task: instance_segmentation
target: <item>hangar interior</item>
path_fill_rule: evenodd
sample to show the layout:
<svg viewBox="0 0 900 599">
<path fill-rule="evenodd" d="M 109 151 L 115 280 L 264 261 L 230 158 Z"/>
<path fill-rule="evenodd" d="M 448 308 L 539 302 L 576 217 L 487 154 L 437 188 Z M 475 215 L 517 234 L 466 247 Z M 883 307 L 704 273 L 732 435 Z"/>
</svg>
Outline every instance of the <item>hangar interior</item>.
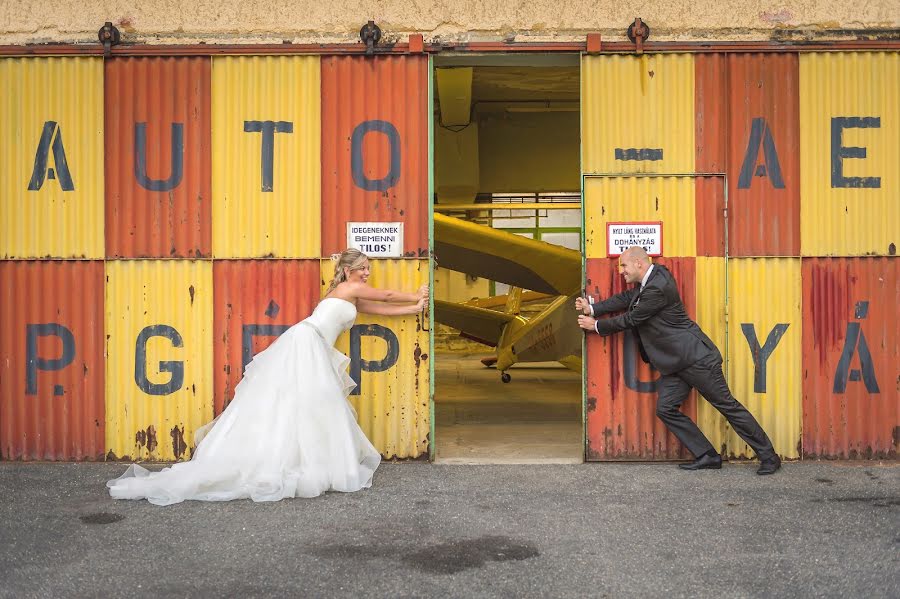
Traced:
<svg viewBox="0 0 900 599">
<path fill-rule="evenodd" d="M 548 54 L 540 55 L 439 56 L 434 58 L 434 216 L 442 215 L 580 252 L 582 243 L 580 144 L 580 71 L 578 54 Z M 443 463 L 577 463 L 583 461 L 582 375 L 580 361 L 518 361 L 503 375 L 491 364 L 500 349 L 474 340 L 479 336 L 435 322 L 435 461 Z M 541 316 L 559 296 L 506 285 L 502 271 L 491 278 L 441 265 L 441 231 L 435 227 L 434 300 L 472 305 L 519 316 L 522 323 Z"/>
</svg>

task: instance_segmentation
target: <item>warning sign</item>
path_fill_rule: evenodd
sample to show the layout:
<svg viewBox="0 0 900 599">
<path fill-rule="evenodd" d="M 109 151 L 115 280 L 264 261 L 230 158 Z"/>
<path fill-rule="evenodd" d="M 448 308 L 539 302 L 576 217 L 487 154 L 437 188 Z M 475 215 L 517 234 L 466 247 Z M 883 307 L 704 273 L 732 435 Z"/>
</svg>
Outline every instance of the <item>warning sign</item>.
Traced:
<svg viewBox="0 0 900 599">
<path fill-rule="evenodd" d="M 637 246 L 642 247 L 651 256 L 662 256 L 662 222 L 609 222 L 607 226 L 607 238 L 608 256 L 612 257 L 620 255 L 630 247 Z"/>
<path fill-rule="evenodd" d="M 402 257 L 403 243 L 403 222 L 347 222 L 347 247 L 356 248 L 370 257 Z"/>
</svg>

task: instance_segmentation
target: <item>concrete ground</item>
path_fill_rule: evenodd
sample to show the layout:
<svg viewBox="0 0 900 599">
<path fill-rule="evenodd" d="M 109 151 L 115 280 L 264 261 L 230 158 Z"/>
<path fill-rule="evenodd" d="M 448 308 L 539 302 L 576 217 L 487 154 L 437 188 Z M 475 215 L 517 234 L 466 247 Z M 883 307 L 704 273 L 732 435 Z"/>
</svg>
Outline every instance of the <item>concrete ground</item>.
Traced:
<svg viewBox="0 0 900 599">
<path fill-rule="evenodd" d="M 140 501 L 109 500 L 104 483 L 124 471 L 124 464 L 6 464 L 0 462 L 0 597 L 636 597 L 897 597 L 900 586 L 900 466 L 878 464 L 790 463 L 774 476 L 758 477 L 753 464 L 728 464 L 720 471 L 684 472 L 669 464 L 616 464 L 459 466 L 413 462 L 381 465 L 371 489 L 348 495 L 332 493 L 312 500 L 287 500 L 266 505 L 243 501 L 216 504 L 190 502 L 162 508 Z"/>
<path fill-rule="evenodd" d="M 499 371 L 482 365 L 480 358 L 491 353 L 487 350 L 484 354 L 464 355 L 449 353 L 435 353 L 435 417 L 436 463 L 456 464 L 581 463 L 583 458 L 581 375 L 556 363 L 518 364 L 509 370 L 513 380 L 507 384 L 501 383 Z"/>
</svg>

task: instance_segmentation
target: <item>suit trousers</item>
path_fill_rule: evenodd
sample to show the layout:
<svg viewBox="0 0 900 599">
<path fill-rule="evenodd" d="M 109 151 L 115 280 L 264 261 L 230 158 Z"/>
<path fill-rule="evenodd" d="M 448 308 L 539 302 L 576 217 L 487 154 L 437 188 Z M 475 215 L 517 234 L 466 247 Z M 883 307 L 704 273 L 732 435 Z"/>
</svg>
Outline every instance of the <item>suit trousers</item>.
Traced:
<svg viewBox="0 0 900 599">
<path fill-rule="evenodd" d="M 677 408 L 687 399 L 691 388 L 697 389 L 699 393 L 725 417 L 734 430 L 756 453 L 761 461 L 776 456 L 772 443 L 753 415 L 733 397 L 723 375 L 722 363 L 718 355 L 711 353 L 692 365 L 678 372 L 661 376 L 658 385 L 658 397 L 656 413 L 669 429 L 694 456 L 698 457 L 714 448 L 695 423 Z"/>
</svg>

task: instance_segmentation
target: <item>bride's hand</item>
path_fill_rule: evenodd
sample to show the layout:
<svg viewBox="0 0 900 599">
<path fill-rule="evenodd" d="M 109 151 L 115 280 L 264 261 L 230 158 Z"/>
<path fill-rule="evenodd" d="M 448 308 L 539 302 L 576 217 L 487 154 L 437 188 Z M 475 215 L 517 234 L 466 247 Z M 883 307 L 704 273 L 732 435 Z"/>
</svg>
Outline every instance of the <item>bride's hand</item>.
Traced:
<svg viewBox="0 0 900 599">
<path fill-rule="evenodd" d="M 416 312 L 420 312 L 425 310 L 428 305 L 428 301 L 427 297 L 422 297 L 424 298 L 420 298 L 416 304 Z"/>
<path fill-rule="evenodd" d="M 422 285 L 419 289 L 417 293 L 420 302 L 423 300 L 428 300 L 429 294 L 429 289 L 427 285 Z"/>
</svg>

